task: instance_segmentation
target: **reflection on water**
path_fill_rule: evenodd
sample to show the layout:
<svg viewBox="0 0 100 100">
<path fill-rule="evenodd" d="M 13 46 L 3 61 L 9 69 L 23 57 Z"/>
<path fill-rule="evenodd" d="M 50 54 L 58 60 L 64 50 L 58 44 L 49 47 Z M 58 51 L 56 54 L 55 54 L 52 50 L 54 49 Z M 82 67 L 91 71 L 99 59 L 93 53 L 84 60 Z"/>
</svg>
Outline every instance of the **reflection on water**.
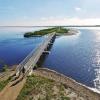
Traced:
<svg viewBox="0 0 100 100">
<path fill-rule="evenodd" d="M 95 73 L 96 79 L 95 77 L 94 81 L 95 89 L 96 87 L 99 91 L 100 89 L 100 32 L 96 31 L 95 34 L 95 43 L 96 41 L 95 45 L 96 44 L 94 48 L 95 48 L 94 51 L 95 52 L 94 55 L 93 62 Z"/>
<path fill-rule="evenodd" d="M 91 87 L 100 88 L 100 34 L 99 32 L 100 30 L 94 31 L 95 30 L 80 29 L 81 33 L 79 35 L 73 36 L 64 36 L 57 38 L 54 44 L 52 50 L 51 48 L 51 53 L 47 57 L 43 65 L 44 66 L 51 69 L 55 70 L 68 76 L 71 77 L 79 82 L 80 82 L 86 85 Z"/>
<path fill-rule="evenodd" d="M 65 36 L 57 37 L 51 49 L 51 53 L 48 55 L 47 55 L 43 65 L 44 66 L 51 69 L 55 70 L 68 76 L 71 77 L 79 82 L 91 87 L 94 87 L 100 90 L 100 30 L 94 29 L 80 29 L 81 33 L 80 33 L 76 35 L 69 36 Z M 0 32 L 0 60 L 4 60 L 2 62 L 6 63 L 10 65 L 17 64 L 23 60 L 34 48 L 36 48 L 39 43 L 42 42 L 43 38 L 37 37 L 39 38 L 31 38 L 29 39 L 23 38 L 23 34 L 27 31 L 32 31 L 40 29 L 43 29 L 41 28 L 27 28 L 5 29 L 6 28 L 2 29 L 1 27 Z"/>
</svg>

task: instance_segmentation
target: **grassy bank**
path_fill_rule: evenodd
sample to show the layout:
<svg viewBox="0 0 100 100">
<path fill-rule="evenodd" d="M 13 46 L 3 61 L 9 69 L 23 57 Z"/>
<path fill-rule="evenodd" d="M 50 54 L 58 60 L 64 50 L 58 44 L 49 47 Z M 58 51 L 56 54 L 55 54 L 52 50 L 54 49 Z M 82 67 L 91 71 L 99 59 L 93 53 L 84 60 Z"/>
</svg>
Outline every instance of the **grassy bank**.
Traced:
<svg viewBox="0 0 100 100">
<path fill-rule="evenodd" d="M 68 29 L 61 27 L 53 27 L 55 28 L 50 28 L 37 31 L 33 32 L 28 32 L 24 34 L 24 37 L 28 37 L 39 36 L 45 35 L 53 32 L 60 33 L 61 34 L 68 33 L 69 29 Z"/>
<path fill-rule="evenodd" d="M 4 65 L 0 73 L 0 91 L 2 91 L 7 84 L 11 81 L 11 76 L 15 73 L 14 68 L 16 66 L 12 66 L 14 67 L 10 69 L 7 65 Z"/>
<path fill-rule="evenodd" d="M 0 81 L 0 91 L 2 91 L 5 86 L 10 82 L 11 78 L 10 76 L 7 80 L 4 80 Z"/>
<path fill-rule="evenodd" d="M 63 84 L 55 82 L 55 81 L 39 76 L 35 76 L 33 75 L 28 77 L 26 82 L 25 85 L 21 91 L 19 96 L 18 96 L 17 100 L 70 100 L 70 98 L 66 96 L 65 90 L 66 90 Z"/>
</svg>

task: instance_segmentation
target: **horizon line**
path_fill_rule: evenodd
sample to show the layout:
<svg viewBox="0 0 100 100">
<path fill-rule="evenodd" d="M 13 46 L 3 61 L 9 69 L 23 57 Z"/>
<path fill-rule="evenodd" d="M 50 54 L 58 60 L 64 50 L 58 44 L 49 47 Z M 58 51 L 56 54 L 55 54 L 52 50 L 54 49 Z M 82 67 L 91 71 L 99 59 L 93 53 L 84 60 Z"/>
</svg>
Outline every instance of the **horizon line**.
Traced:
<svg viewBox="0 0 100 100">
<path fill-rule="evenodd" d="M 27 25 L 29 26 L 25 25 L 1 25 L 0 27 L 100 27 L 100 25 Z"/>
</svg>

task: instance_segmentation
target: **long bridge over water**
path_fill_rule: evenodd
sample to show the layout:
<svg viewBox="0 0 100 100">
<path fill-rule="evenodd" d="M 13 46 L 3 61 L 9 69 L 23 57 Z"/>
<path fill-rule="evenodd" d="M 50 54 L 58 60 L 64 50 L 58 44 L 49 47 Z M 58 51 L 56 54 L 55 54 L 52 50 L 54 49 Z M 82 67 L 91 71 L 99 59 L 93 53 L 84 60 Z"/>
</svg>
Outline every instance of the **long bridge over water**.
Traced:
<svg viewBox="0 0 100 100">
<path fill-rule="evenodd" d="M 45 38 L 43 42 L 34 50 L 18 65 L 16 69 L 16 74 L 15 72 L 16 76 L 18 76 L 23 73 L 24 75 L 25 76 L 32 73 L 33 69 L 39 60 L 43 53 L 47 52 L 47 50 L 48 46 L 52 45 L 55 39 L 56 35 L 56 33 L 51 33 L 47 35 L 44 35 Z"/>
</svg>

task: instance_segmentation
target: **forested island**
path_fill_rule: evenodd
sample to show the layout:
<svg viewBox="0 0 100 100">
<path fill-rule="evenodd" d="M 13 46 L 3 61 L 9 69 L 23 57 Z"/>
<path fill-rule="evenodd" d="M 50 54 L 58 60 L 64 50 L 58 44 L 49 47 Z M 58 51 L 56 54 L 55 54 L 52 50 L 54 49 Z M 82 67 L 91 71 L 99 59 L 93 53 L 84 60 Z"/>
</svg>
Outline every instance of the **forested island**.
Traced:
<svg viewBox="0 0 100 100">
<path fill-rule="evenodd" d="M 63 27 L 56 27 L 52 28 L 44 29 L 38 31 L 32 32 L 28 32 L 24 34 L 24 37 L 28 37 L 26 38 L 30 37 L 41 36 L 51 33 L 55 32 L 57 35 L 71 35 L 77 33 L 75 32 L 76 31 L 72 32 L 72 29 L 68 29 Z"/>
</svg>

